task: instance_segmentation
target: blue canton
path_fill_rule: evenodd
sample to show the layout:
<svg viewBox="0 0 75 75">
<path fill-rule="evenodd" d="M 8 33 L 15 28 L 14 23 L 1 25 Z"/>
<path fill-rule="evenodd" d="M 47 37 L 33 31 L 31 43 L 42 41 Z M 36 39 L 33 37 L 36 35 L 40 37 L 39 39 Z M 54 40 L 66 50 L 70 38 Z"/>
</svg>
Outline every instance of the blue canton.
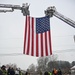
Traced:
<svg viewBox="0 0 75 75">
<path fill-rule="evenodd" d="M 36 19 L 36 33 L 42 33 L 50 30 L 50 23 L 49 16 L 45 16 L 47 17 L 37 18 Z"/>
</svg>

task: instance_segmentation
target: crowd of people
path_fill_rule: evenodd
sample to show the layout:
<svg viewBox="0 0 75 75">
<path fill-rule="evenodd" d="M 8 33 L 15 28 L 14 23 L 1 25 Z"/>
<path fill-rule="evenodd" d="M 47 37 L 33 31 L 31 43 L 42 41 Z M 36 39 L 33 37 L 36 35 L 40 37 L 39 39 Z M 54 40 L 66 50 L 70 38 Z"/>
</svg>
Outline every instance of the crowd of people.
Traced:
<svg viewBox="0 0 75 75">
<path fill-rule="evenodd" d="M 60 69 L 56 70 L 54 67 L 54 70 L 51 72 L 55 75 L 62 75 L 62 71 Z"/>
<path fill-rule="evenodd" d="M 20 69 L 16 68 L 14 69 L 13 67 L 10 67 L 6 70 L 6 66 L 3 65 L 2 67 L 0 68 L 0 75 L 30 75 L 30 73 L 28 71 L 25 72 L 25 74 L 23 74 Z M 59 70 L 57 70 L 54 68 L 52 72 L 49 71 L 50 72 L 46 71 L 44 72 L 44 74 L 41 71 L 39 75 L 62 75 L 62 71 L 59 69 Z M 32 75 L 32 74 L 31 75 Z"/>
<path fill-rule="evenodd" d="M 48 72 L 47 70 L 44 74 L 45 75 L 62 75 L 62 72 L 59 68 L 58 70 L 54 68 L 52 72 Z"/>
<path fill-rule="evenodd" d="M 16 68 L 15 70 L 13 67 L 9 67 L 6 71 L 6 66 L 3 65 L 0 69 L 0 75 L 22 75 L 22 72 L 18 69 Z"/>
</svg>

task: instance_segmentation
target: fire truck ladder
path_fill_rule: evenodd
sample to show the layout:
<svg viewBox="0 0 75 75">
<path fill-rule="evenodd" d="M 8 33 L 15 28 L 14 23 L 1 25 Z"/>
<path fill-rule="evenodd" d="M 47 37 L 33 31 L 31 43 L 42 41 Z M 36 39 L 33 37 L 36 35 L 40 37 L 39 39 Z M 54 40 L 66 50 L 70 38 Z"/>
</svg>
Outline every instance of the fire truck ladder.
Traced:
<svg viewBox="0 0 75 75">
<path fill-rule="evenodd" d="M 21 11 L 23 14 L 23 16 L 30 15 L 29 8 L 29 7 L 28 3 L 26 3 L 24 4 L 23 2 L 22 6 L 18 5 L 6 4 L 0 4 L 0 8 L 7 8 L 11 8 L 11 10 L 7 10 L 3 9 L 5 10 L 1 9 L 0 9 L 0 13 L 13 12 L 15 9 L 20 10 L 21 10 Z"/>
<path fill-rule="evenodd" d="M 67 17 L 63 15 L 56 11 L 56 10 L 55 6 L 50 6 L 52 7 L 48 7 L 45 11 L 45 15 L 48 16 L 50 16 L 50 18 L 54 16 L 53 15 L 61 20 L 65 22 L 74 28 L 75 28 L 75 21 L 74 21 Z"/>
</svg>

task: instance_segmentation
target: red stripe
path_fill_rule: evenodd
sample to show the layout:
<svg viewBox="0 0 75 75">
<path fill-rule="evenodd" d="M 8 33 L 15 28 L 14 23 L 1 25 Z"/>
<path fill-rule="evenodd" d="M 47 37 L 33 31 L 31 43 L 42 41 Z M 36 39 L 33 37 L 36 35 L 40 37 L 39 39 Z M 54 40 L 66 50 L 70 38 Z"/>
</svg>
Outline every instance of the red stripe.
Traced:
<svg viewBox="0 0 75 75">
<path fill-rule="evenodd" d="M 36 34 L 36 55 L 38 58 L 38 34 Z"/>
<path fill-rule="evenodd" d="M 31 55 L 34 56 L 34 18 L 32 18 L 32 42 L 31 46 L 32 44 L 31 51 Z"/>
<path fill-rule="evenodd" d="M 27 49 L 27 53 L 25 54 L 29 55 L 30 43 L 30 17 L 28 17 L 28 24 L 29 22 L 28 27 L 28 42 Z"/>
<path fill-rule="evenodd" d="M 50 51 L 51 56 L 52 55 L 52 51 L 51 40 L 51 35 L 50 31 L 48 31 L 49 39 Z"/>
<path fill-rule="evenodd" d="M 24 47 L 23 54 L 25 54 L 25 53 L 26 41 L 27 29 L 27 15 L 26 17 L 26 21 L 25 24 L 26 22 L 25 26 L 25 30 L 24 41 Z"/>
<path fill-rule="evenodd" d="M 43 34 L 41 32 L 41 56 L 43 56 Z"/>
<path fill-rule="evenodd" d="M 48 56 L 48 52 L 47 43 L 47 32 L 45 32 L 45 46 L 46 50 L 45 48 L 46 52 L 46 56 Z"/>
</svg>

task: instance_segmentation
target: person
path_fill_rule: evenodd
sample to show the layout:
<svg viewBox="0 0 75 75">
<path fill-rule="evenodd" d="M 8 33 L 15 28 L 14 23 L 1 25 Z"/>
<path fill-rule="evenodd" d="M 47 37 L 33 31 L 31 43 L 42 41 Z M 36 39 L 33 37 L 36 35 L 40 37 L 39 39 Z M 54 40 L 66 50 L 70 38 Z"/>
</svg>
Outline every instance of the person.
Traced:
<svg viewBox="0 0 75 75">
<path fill-rule="evenodd" d="M 19 75 L 19 71 L 16 67 L 15 74 L 15 75 Z"/>
<path fill-rule="evenodd" d="M 53 75 L 57 75 L 58 71 L 54 68 L 52 72 Z"/>
<path fill-rule="evenodd" d="M 59 68 L 58 73 L 58 75 L 62 75 L 62 72 Z"/>
<path fill-rule="evenodd" d="M 45 71 L 44 75 L 49 75 L 48 71 Z"/>
<path fill-rule="evenodd" d="M 7 70 L 7 75 L 10 75 L 11 69 L 11 68 L 10 66 Z"/>
<path fill-rule="evenodd" d="M 28 72 L 26 71 L 25 75 L 28 75 Z"/>
<path fill-rule="evenodd" d="M 15 72 L 13 68 L 11 68 L 10 73 L 10 75 L 15 75 Z"/>
<path fill-rule="evenodd" d="M 3 75 L 1 68 L 0 69 L 0 75 Z"/>
<path fill-rule="evenodd" d="M 47 72 L 50 74 L 48 75 L 52 75 L 52 72 Z"/>
<path fill-rule="evenodd" d="M 19 75 L 22 75 L 22 73 L 20 69 L 19 71 Z"/>
<path fill-rule="evenodd" d="M 2 74 L 5 75 L 7 75 L 6 66 L 4 65 L 2 65 L 1 70 L 2 70 Z"/>
<path fill-rule="evenodd" d="M 29 69 L 28 68 L 25 74 L 26 75 L 30 75 Z"/>
<path fill-rule="evenodd" d="M 40 75 L 42 75 L 42 71 L 40 69 Z"/>
</svg>

